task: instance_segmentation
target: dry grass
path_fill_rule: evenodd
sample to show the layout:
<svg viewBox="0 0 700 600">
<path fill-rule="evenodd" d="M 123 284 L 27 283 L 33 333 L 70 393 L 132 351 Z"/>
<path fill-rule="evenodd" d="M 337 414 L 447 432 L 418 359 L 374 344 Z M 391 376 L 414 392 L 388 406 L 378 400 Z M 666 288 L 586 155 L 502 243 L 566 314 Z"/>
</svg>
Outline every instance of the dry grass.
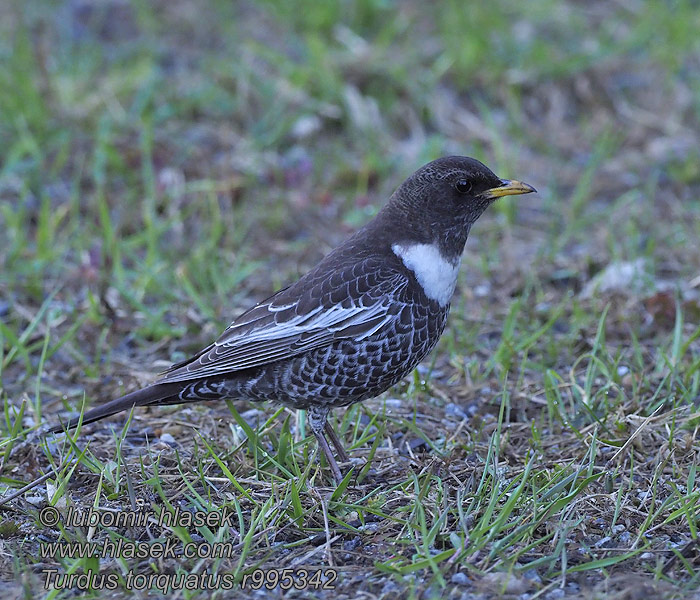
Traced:
<svg viewBox="0 0 700 600">
<path fill-rule="evenodd" d="M 84 2 L 57 7 L 37 0 L 0 7 L 0 391 L 5 415 L 0 447 L 0 485 L 5 488 L 0 538 L 0 573 L 12 597 L 70 597 L 79 589 L 44 590 L 45 568 L 61 574 L 114 574 L 117 590 L 86 590 L 87 596 L 147 597 L 127 581 L 133 574 L 232 574 L 233 589 L 149 592 L 183 598 L 243 596 L 239 585 L 259 569 L 337 568 L 336 590 L 289 590 L 287 597 L 394 598 L 685 598 L 697 594 L 700 553 L 697 545 L 700 370 L 700 132 L 699 11 L 689 2 L 571 3 L 500 1 L 479 6 L 448 2 L 432 10 L 417 2 L 327 2 L 305 11 L 294 3 Z M 89 426 L 72 438 L 42 438 L 41 427 L 59 416 L 140 386 L 170 363 L 208 343 L 237 312 L 295 278 L 370 216 L 404 177 L 425 161 L 450 152 L 478 156 L 502 176 L 522 178 L 541 190 L 537 198 L 501 203 L 479 221 L 468 243 L 449 327 L 431 361 L 385 396 L 334 414 L 335 424 L 357 464 L 340 487 L 333 487 L 300 412 L 237 403 L 138 410 L 123 430 L 123 416 Z M 48 507 L 103 511 L 233 511 L 232 522 L 220 526 L 162 527 L 152 520 L 129 528 L 43 525 L 39 512 Z M 119 540 L 145 543 L 218 544 L 232 553 L 225 558 L 145 558 L 45 557 L 45 548 Z"/>
</svg>

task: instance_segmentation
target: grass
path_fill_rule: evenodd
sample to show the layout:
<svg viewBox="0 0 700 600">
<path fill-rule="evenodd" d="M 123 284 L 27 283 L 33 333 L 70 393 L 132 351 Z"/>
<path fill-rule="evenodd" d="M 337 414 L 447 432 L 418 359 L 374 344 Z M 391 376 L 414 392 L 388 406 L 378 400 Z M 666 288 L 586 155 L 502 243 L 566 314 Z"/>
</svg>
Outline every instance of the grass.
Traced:
<svg viewBox="0 0 700 600">
<path fill-rule="evenodd" d="M 242 582 L 282 590 L 276 569 L 308 570 L 311 583 L 291 596 L 450 598 L 688 597 L 698 591 L 698 400 L 700 396 L 699 169 L 699 11 L 690 1 L 589 5 L 543 0 L 476 5 L 329 1 L 306 8 L 303 3 L 90 2 L 60 6 L 35 0 L 0 7 L 0 486 L 6 499 L 2 508 L 0 574 L 12 597 L 69 598 L 87 573 L 113 577 L 115 596 L 237 597 Z M 357 463 L 339 487 L 334 486 L 302 414 L 282 408 L 236 403 L 137 410 L 64 437 L 42 437 L 40 428 L 67 413 L 137 388 L 159 371 L 210 342 L 237 313 L 295 278 L 372 215 L 404 177 L 431 158 L 452 153 L 477 156 L 502 175 L 532 182 L 540 195 L 497 204 L 472 229 L 447 331 L 429 361 L 385 396 L 334 413 L 332 423 Z M 151 517 L 135 527 L 65 525 L 68 509 L 111 515 L 134 510 Z M 79 555 L 77 550 L 108 541 L 150 544 L 149 557 Z M 212 524 L 162 526 L 161 515 L 197 511 L 231 513 L 231 520 Z M 166 575 L 218 575 L 214 591 L 200 581 L 190 590 L 165 591 Z M 218 549 L 225 555 L 184 556 L 185 548 Z M 106 581 L 92 580 L 85 596 L 105 594 Z M 178 548 L 172 556 L 156 557 L 152 548 L 161 543 Z M 46 525 L 47 506 L 59 509 L 60 523 Z M 46 568 L 65 578 L 45 590 Z M 142 590 L 133 578 L 153 576 Z"/>
</svg>

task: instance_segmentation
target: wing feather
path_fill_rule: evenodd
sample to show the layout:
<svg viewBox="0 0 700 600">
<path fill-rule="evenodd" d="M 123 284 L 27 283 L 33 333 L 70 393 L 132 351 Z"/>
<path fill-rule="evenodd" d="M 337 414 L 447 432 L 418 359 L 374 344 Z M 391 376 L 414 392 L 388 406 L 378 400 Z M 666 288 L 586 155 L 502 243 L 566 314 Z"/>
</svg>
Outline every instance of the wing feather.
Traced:
<svg viewBox="0 0 700 600">
<path fill-rule="evenodd" d="M 397 301 L 408 282 L 406 276 L 394 269 L 382 267 L 373 260 L 359 268 L 356 262 L 327 277 L 314 276 L 313 271 L 294 285 L 279 292 L 238 317 L 211 346 L 205 348 L 188 361 L 174 365 L 158 383 L 184 381 L 234 372 L 290 358 L 305 352 L 326 346 L 340 339 L 353 339 L 360 341 L 376 332 L 398 316 L 403 303 Z"/>
</svg>

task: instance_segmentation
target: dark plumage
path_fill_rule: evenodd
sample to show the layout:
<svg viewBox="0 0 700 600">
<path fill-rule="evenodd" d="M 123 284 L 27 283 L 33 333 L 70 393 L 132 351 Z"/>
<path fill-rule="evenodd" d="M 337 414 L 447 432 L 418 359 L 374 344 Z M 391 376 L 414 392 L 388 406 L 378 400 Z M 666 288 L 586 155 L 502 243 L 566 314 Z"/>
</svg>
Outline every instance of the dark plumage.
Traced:
<svg viewBox="0 0 700 600">
<path fill-rule="evenodd" d="M 335 249 L 302 278 L 239 315 L 215 342 L 187 360 L 175 365 L 151 385 L 91 409 L 83 417 L 83 425 L 136 406 L 223 399 L 279 402 L 291 407 L 309 410 L 309 423 L 338 481 L 342 475 L 323 433 L 327 433 L 343 461 L 348 458 L 326 418 L 330 409 L 375 397 L 399 381 L 432 350 L 444 330 L 461 257 L 470 228 L 491 202 L 499 196 L 535 192 L 531 186 L 515 181 L 501 180 L 480 162 L 466 157 L 445 157 L 425 165 L 404 182 L 374 219 Z M 72 419 L 65 427 L 75 427 L 79 419 Z"/>
</svg>

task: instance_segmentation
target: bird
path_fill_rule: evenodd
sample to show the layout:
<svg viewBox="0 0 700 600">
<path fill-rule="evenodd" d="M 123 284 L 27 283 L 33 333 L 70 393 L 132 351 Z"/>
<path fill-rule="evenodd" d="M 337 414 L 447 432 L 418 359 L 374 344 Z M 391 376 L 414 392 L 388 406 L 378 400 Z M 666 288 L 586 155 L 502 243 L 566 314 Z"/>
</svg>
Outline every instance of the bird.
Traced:
<svg viewBox="0 0 700 600">
<path fill-rule="evenodd" d="M 471 227 L 491 203 L 500 197 L 537 192 L 533 186 L 520 181 L 500 178 L 477 159 L 461 156 L 446 156 L 427 163 L 408 177 L 394 192 L 373 219 L 329 253 L 301 278 L 251 307 L 234 319 L 215 341 L 187 359 L 173 365 L 151 384 L 98 406 L 49 430 L 56 434 L 136 407 L 219 400 L 271 401 L 307 411 L 307 420 L 337 484 L 342 480 L 342 473 L 328 443 L 329 438 L 343 464 L 350 459 L 327 419 L 330 410 L 376 397 L 406 376 L 434 349 L 445 328 L 462 256 Z"/>
</svg>

